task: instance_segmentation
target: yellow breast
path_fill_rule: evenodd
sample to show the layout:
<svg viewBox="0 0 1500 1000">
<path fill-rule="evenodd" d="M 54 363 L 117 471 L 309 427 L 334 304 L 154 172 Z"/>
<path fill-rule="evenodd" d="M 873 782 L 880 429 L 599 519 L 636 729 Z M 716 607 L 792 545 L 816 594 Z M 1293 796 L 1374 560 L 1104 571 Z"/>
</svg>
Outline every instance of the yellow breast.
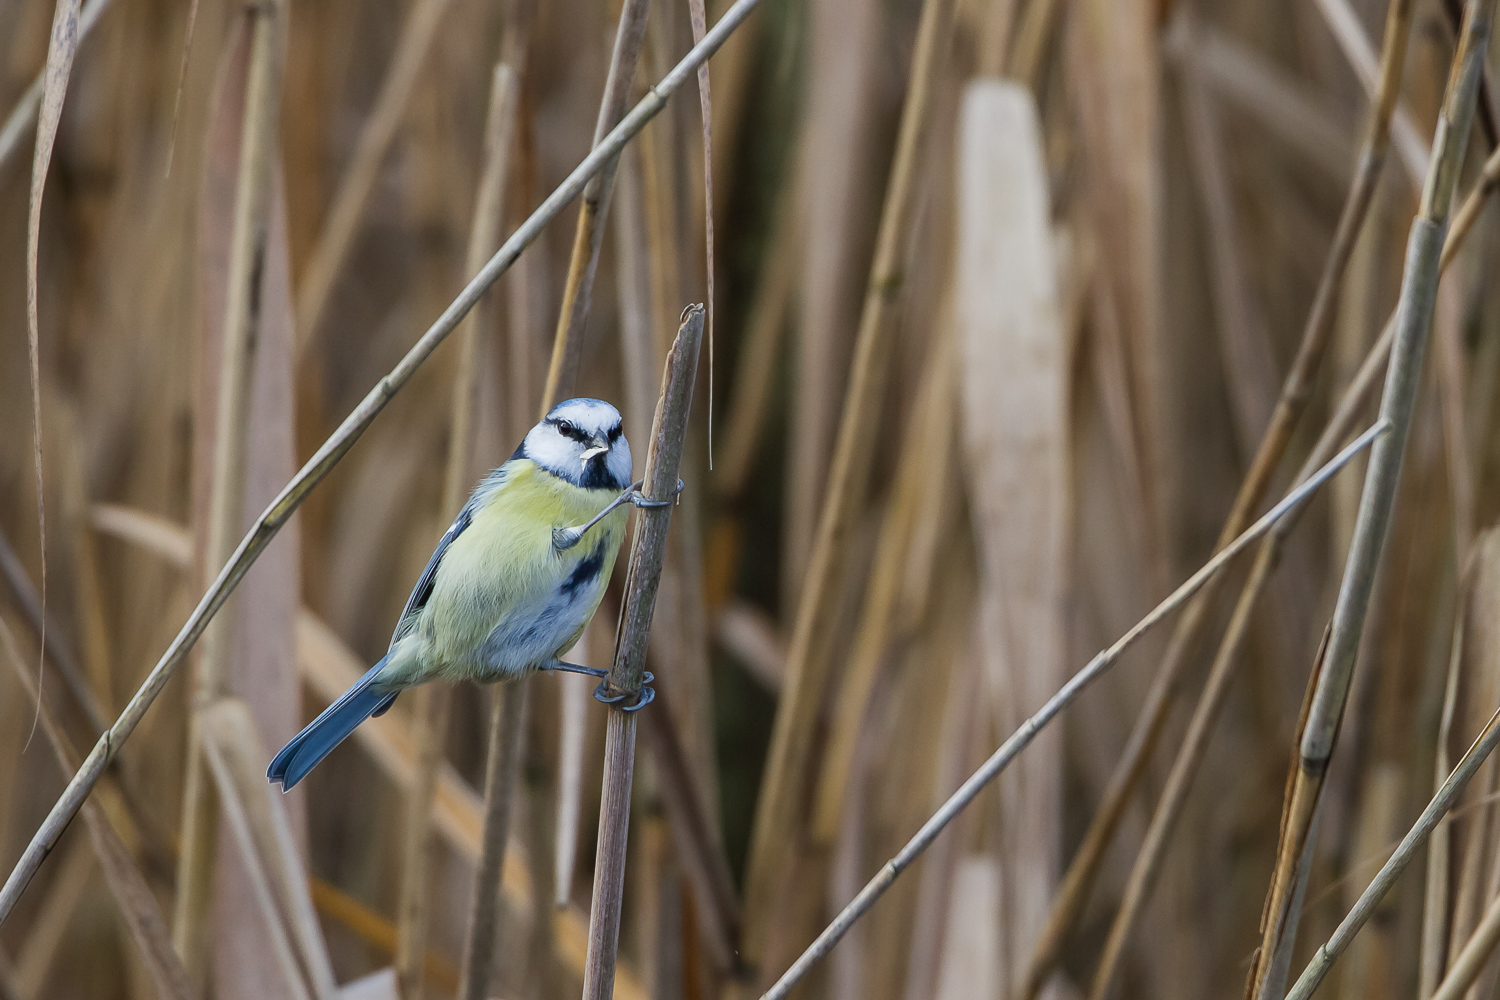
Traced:
<svg viewBox="0 0 1500 1000">
<path fill-rule="evenodd" d="M 552 529 L 583 524 L 600 513 L 616 495 L 613 491 L 583 489 L 542 470 L 525 458 L 508 463 L 498 482 L 479 495 L 471 525 L 454 540 L 440 565 L 424 623 L 438 667 L 468 674 L 480 665 L 471 662 L 500 623 L 540 612 L 585 559 L 603 557 L 597 579 L 606 581 L 612 569 L 623 537 L 627 514 L 624 505 L 608 515 L 574 547 L 560 551 L 552 544 Z M 586 610 L 591 617 L 604 588 L 599 585 Z"/>
</svg>

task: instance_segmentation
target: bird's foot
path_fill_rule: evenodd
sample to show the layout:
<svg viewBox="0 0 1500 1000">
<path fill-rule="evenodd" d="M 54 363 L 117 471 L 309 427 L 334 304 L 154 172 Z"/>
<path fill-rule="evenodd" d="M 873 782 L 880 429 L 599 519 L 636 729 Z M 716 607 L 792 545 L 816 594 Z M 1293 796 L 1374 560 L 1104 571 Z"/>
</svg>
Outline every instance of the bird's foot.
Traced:
<svg viewBox="0 0 1500 1000">
<path fill-rule="evenodd" d="M 643 484 L 643 480 L 637 482 L 627 493 L 629 502 L 638 508 L 647 509 L 654 509 L 667 507 L 674 503 L 677 497 L 685 488 L 684 482 L 680 478 L 671 498 L 661 500 L 650 500 L 638 489 Z"/>
<path fill-rule="evenodd" d="M 607 678 L 601 681 L 592 694 L 596 700 L 624 712 L 636 712 L 652 702 L 655 697 L 654 689 L 649 686 L 654 680 L 653 674 L 648 671 L 643 674 L 642 687 L 635 693 L 633 702 L 626 704 L 621 703 L 631 695 L 630 691 L 611 694 Z"/>
</svg>

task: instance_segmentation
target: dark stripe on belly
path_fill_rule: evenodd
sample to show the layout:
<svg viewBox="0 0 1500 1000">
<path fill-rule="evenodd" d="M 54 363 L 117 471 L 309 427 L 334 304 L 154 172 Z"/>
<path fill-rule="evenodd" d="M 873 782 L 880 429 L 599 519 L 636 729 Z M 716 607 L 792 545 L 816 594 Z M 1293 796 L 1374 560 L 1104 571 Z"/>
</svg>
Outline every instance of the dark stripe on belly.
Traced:
<svg viewBox="0 0 1500 1000">
<path fill-rule="evenodd" d="M 604 559 L 605 542 L 601 541 L 585 558 L 578 563 L 559 589 L 559 593 L 571 600 L 579 589 L 592 583 L 599 575 Z"/>
</svg>

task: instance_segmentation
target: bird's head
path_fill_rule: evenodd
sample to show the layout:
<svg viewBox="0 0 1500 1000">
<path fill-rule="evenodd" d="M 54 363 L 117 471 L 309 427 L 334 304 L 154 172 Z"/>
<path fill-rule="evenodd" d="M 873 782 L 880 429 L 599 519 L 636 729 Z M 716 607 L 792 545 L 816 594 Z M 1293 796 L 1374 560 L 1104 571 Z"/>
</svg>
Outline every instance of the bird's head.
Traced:
<svg viewBox="0 0 1500 1000">
<path fill-rule="evenodd" d="M 604 401 L 590 398 L 575 398 L 559 403 L 526 436 L 515 455 L 529 459 L 542 468 L 578 486 L 591 489 L 623 490 L 631 483 L 632 459 L 629 445 L 623 434 L 621 416 L 614 406 Z"/>
</svg>

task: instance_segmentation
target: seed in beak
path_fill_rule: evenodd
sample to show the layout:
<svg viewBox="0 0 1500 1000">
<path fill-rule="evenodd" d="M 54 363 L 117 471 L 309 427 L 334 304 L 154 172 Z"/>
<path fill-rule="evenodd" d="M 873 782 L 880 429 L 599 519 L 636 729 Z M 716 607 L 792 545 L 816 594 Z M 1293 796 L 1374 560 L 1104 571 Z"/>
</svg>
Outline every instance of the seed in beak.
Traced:
<svg viewBox="0 0 1500 1000">
<path fill-rule="evenodd" d="M 608 446 L 598 446 L 588 449 L 583 452 L 581 456 L 581 464 L 585 465 L 594 457 L 609 451 Z"/>
</svg>

